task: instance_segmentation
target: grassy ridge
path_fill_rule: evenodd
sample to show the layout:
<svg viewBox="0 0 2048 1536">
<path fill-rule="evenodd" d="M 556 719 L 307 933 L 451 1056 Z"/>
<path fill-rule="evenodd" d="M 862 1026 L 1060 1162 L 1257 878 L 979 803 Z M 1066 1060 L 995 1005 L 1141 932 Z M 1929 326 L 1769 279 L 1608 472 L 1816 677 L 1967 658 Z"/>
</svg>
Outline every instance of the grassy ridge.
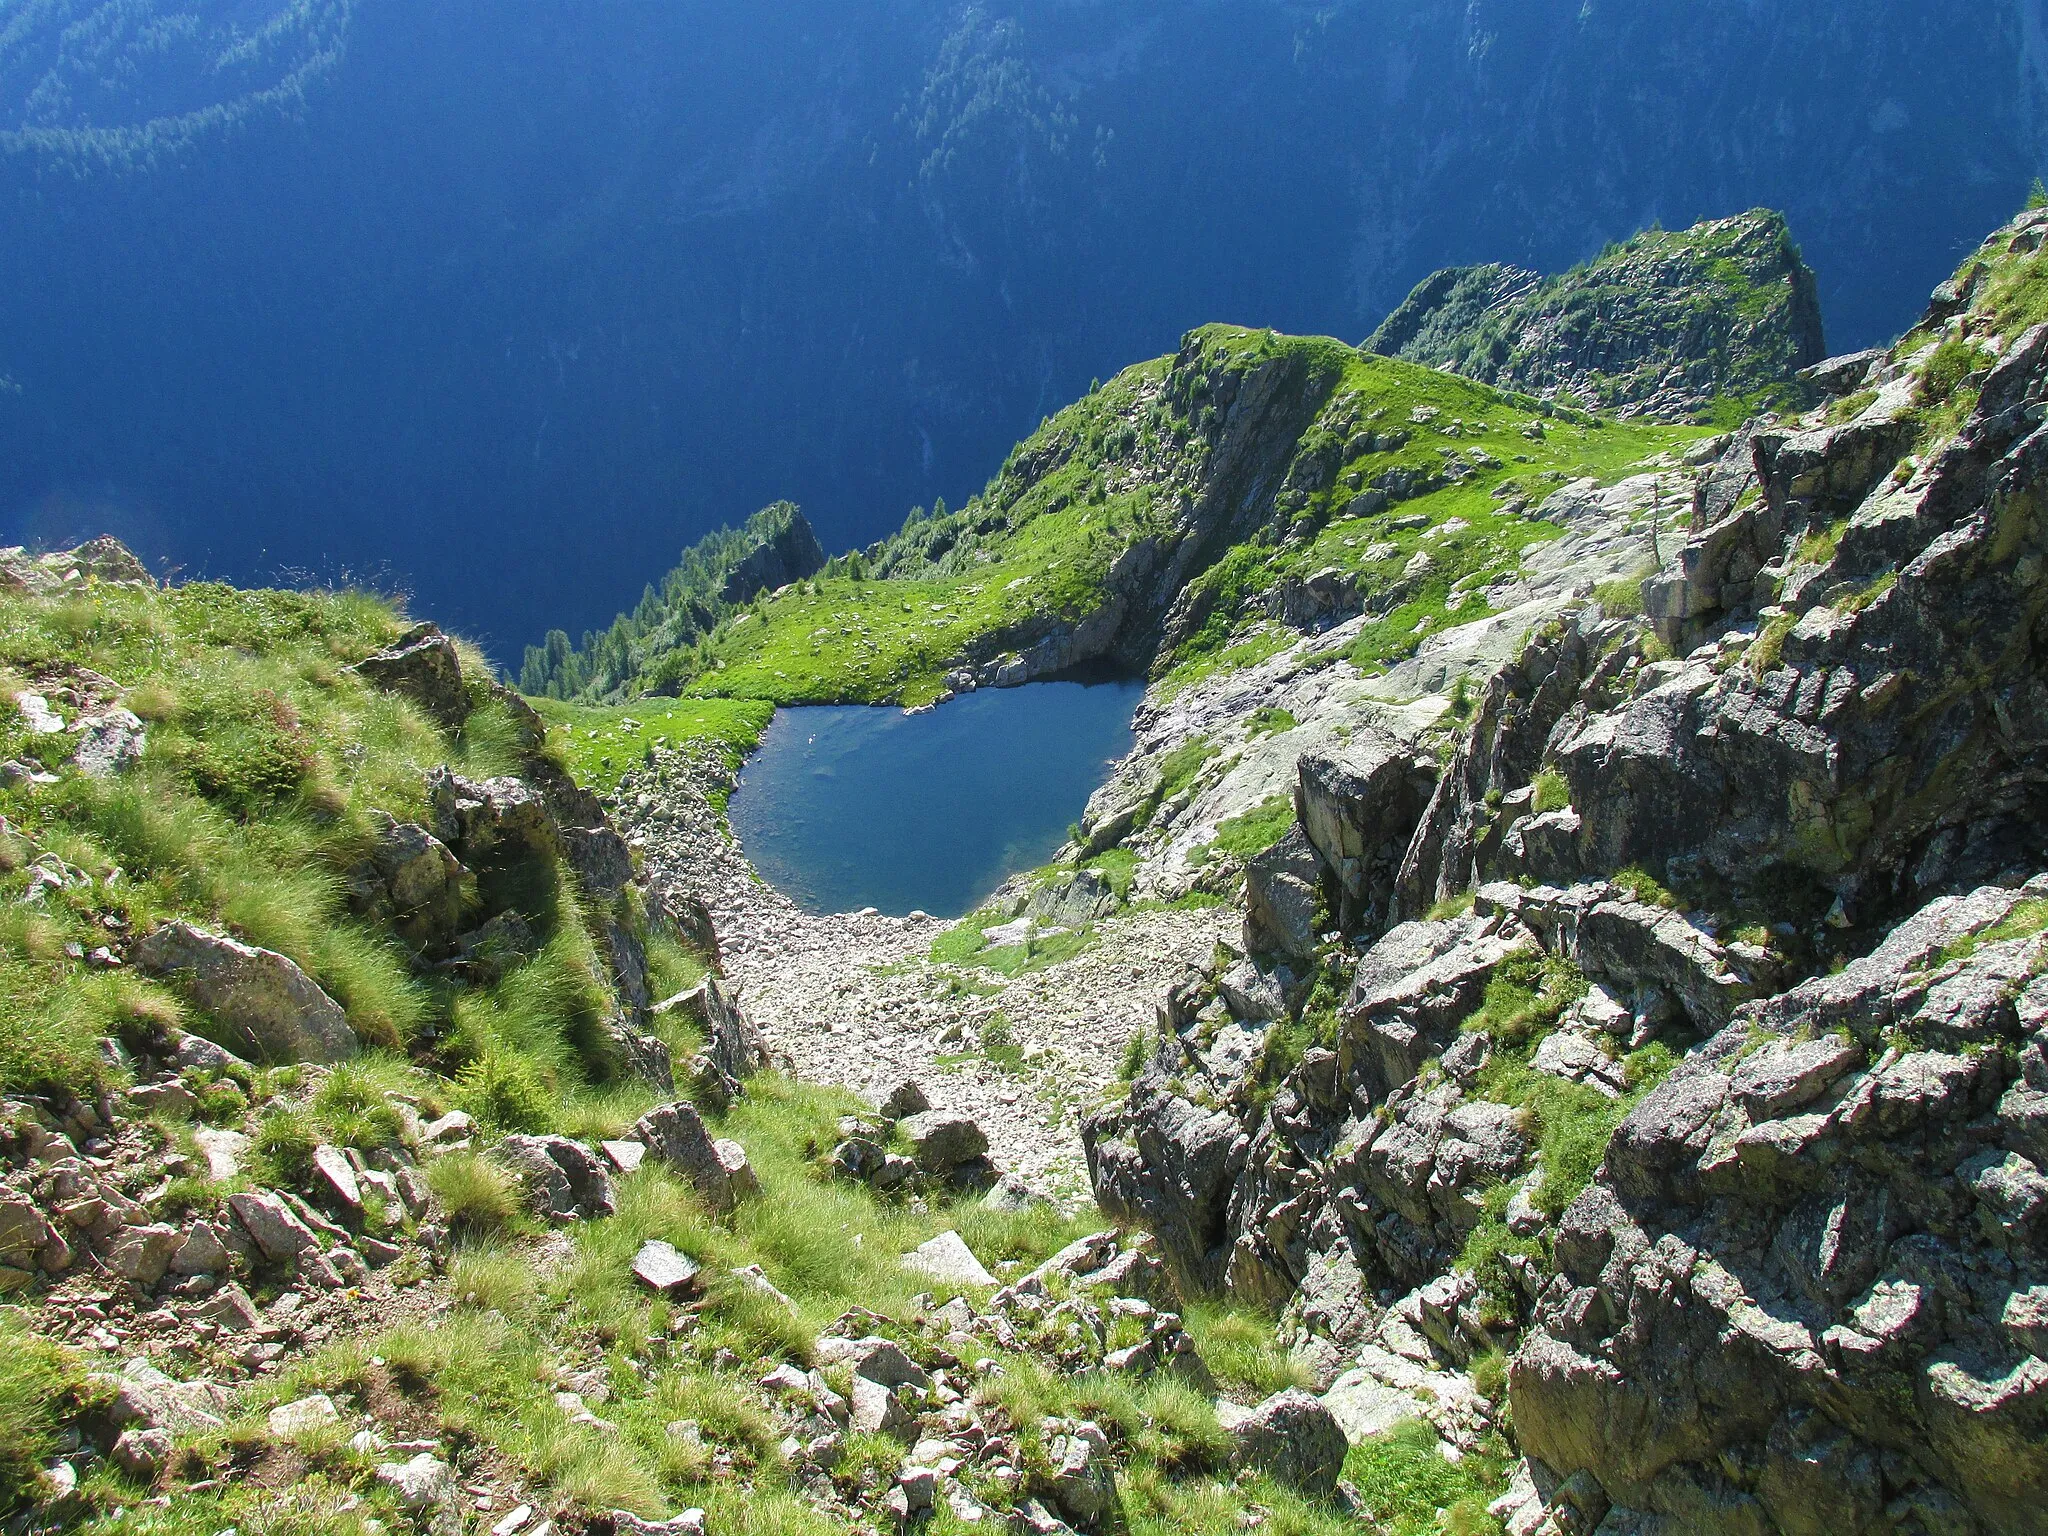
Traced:
<svg viewBox="0 0 2048 1536">
<path fill-rule="evenodd" d="M 1452 587 L 1492 566 L 1509 571 L 1519 550 L 1558 531 L 1525 515 L 1528 502 L 1586 475 L 1609 482 L 1648 458 L 1692 443 L 1705 429 L 1597 419 L 1321 339 L 1213 326 L 1193 335 L 1180 356 L 1136 366 L 1050 420 L 1019 446 L 979 498 L 947 517 L 915 519 L 896 536 L 723 622 L 702 645 L 702 668 L 683 688 L 688 695 L 804 702 L 921 703 L 943 692 L 947 668 L 1002 635 L 1077 623 L 1107 602 L 1109 568 L 1137 541 L 1173 539 L 1188 498 L 1199 494 L 1227 419 L 1213 401 L 1223 383 L 1281 363 L 1313 376 L 1326 401 L 1292 447 L 1293 463 L 1267 535 L 1236 547 L 1195 581 L 1207 616 L 1158 666 L 1180 679 L 1261 659 L 1285 642 L 1259 631 L 1250 603 L 1280 581 L 1333 567 L 1358 579 L 1368 597 L 1412 586 L 1369 659 L 1391 657 L 1419 624 L 1445 622 Z M 1419 584 L 1401 574 L 1426 541 L 1436 566 Z M 1404 502 L 1399 485 L 1449 476 L 1455 483 Z M 1430 529 L 1456 521 L 1465 525 L 1439 544 Z M 1373 486 L 1392 484 L 1398 494 L 1376 507 Z"/>
<path fill-rule="evenodd" d="M 209 583 L 161 590 L 106 586 L 60 598 L 0 595 L 0 756 L 55 772 L 57 783 L 0 789 L 0 931 L 0 1088 L 91 1094 L 114 1075 L 99 1045 L 107 1037 L 136 1041 L 167 1025 L 218 1033 L 178 990 L 91 958 L 173 918 L 211 926 L 291 957 L 341 1004 L 365 1045 L 402 1055 L 429 1053 L 443 1071 L 499 1085 L 482 1100 L 510 1102 L 514 1078 L 531 1092 L 571 1096 L 601 1087 L 609 1070 L 598 1029 L 617 1006 L 595 939 L 601 918 L 645 930 L 637 912 L 596 913 L 565 866 L 551 865 L 513 897 L 535 934 L 537 953 L 487 987 L 421 969 L 388 926 L 350 907 L 350 878 L 375 849 L 374 813 L 427 820 L 426 776 L 445 763 L 476 779 L 524 771 L 528 746 L 518 720 L 489 693 L 487 664 L 471 655 L 472 711 L 452 733 L 404 699 L 369 686 L 350 664 L 393 640 L 405 626 L 388 602 L 360 593 L 243 592 Z M 148 747 L 138 766 L 112 779 L 91 779 L 68 767 L 76 733 L 36 734 L 11 698 L 32 687 L 44 691 L 68 721 L 80 711 L 62 695 L 73 686 L 99 709 L 123 703 L 147 723 Z M 706 706 L 700 713 L 727 736 L 741 736 L 766 707 Z M 683 973 L 688 962 L 651 935 L 656 967 Z"/>
<path fill-rule="evenodd" d="M 385 603 L 356 594 L 243 593 L 203 583 L 160 593 L 112 587 L 61 601 L 0 595 L 0 694 L 60 683 L 84 668 L 127 686 L 126 703 L 149 724 L 150 747 L 139 769 L 114 781 L 67 775 L 50 788 L 0 790 L 0 809 L 17 833 L 0 852 L 9 941 L 0 964 L 0 1085 L 89 1089 L 104 1076 L 99 1039 L 184 1012 L 176 995 L 136 976 L 90 970 L 76 955 L 174 916 L 231 928 L 298 961 L 343 1004 L 360 1036 L 395 1047 L 425 1021 L 431 1004 L 385 936 L 347 914 L 341 876 L 373 846 L 368 812 L 379 808 L 405 819 L 423 814 L 426 771 L 450 758 L 476 773 L 510 767 L 510 720 L 487 714 L 461 742 L 449 742 L 411 706 L 368 687 L 344 668 L 399 633 L 399 619 Z M 0 757 L 61 769 L 79 740 L 70 733 L 36 735 L 12 706 L 0 710 Z M 21 906 L 32 858 L 59 859 L 73 870 L 68 887 Z"/>
</svg>

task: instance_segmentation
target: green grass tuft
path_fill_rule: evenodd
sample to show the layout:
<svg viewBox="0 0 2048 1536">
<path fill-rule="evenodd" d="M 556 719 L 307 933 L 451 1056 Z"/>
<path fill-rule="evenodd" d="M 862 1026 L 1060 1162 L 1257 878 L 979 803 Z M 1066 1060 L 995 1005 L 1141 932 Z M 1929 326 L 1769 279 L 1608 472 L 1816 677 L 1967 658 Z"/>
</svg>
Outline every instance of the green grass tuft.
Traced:
<svg viewBox="0 0 2048 1536">
<path fill-rule="evenodd" d="M 1250 859 L 1280 841 L 1294 827 L 1295 815 L 1292 799 L 1284 795 L 1270 797 L 1250 811 L 1222 822 L 1210 847 L 1240 859 Z"/>
<path fill-rule="evenodd" d="M 522 1211 L 516 1179 L 499 1165 L 473 1152 L 454 1152 L 436 1158 L 427 1167 L 427 1183 L 445 1211 L 451 1232 L 461 1237 L 489 1239 L 517 1225 Z"/>
</svg>

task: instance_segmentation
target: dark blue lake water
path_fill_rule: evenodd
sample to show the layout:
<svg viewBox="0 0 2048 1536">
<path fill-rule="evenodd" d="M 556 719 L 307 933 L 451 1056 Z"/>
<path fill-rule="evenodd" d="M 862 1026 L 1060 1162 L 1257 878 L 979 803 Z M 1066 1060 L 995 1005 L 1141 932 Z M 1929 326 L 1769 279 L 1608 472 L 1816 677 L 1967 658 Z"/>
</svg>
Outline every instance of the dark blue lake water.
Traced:
<svg viewBox="0 0 2048 1536">
<path fill-rule="evenodd" d="M 1131 748 L 1131 720 L 1144 691 L 1141 683 L 1058 683 L 976 692 L 915 717 L 892 708 L 811 707 L 780 710 L 731 799 L 731 821 L 742 846 L 763 876 L 810 911 L 839 912 L 871 906 L 896 916 L 919 910 L 946 917 L 963 915 L 1011 874 L 1046 863 L 1114 763 Z"/>
</svg>

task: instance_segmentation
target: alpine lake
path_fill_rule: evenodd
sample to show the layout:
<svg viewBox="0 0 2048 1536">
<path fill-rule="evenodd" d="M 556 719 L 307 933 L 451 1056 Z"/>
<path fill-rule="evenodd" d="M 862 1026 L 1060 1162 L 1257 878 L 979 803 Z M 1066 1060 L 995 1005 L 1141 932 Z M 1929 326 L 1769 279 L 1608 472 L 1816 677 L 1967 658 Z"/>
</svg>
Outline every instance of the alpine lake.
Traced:
<svg viewBox="0 0 2048 1536">
<path fill-rule="evenodd" d="M 741 846 L 764 878 L 809 911 L 824 913 L 874 908 L 890 915 L 964 916 L 1010 875 L 1047 863 L 1132 740 L 1132 720 L 1145 688 L 1139 681 L 1050 681 L 1015 688 L 979 690 L 920 713 L 863 706 L 796 707 L 779 710 L 730 799 L 730 819 Z"/>
</svg>

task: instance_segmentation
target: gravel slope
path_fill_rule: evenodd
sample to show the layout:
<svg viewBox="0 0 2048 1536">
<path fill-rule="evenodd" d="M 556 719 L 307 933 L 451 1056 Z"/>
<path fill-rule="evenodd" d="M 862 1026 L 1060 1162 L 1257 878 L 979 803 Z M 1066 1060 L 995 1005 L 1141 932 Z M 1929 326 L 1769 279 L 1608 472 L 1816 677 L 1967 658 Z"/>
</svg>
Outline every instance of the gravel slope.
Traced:
<svg viewBox="0 0 2048 1536">
<path fill-rule="evenodd" d="M 718 765 L 670 751 L 630 776 L 619 792 L 618 816 L 658 881 L 705 901 L 716 921 L 728 980 L 792 1071 L 805 1079 L 838 1084 L 876 1101 L 906 1077 L 918 1080 L 935 1106 L 969 1113 L 984 1127 L 995 1161 L 1066 1204 L 1090 1198 L 1078 1137 L 1078 1119 L 1112 1081 L 1130 1034 L 1153 1021 L 1155 1003 L 1187 966 L 1207 961 L 1219 940 L 1235 940 L 1242 919 L 1233 909 L 1131 912 L 1099 925 L 1099 943 L 1071 961 L 1009 980 L 984 969 L 933 964 L 927 951 L 949 922 L 862 914 L 810 915 L 759 878 L 709 803 L 721 774 Z M 1014 1072 L 997 1067 L 977 1050 L 978 1031 L 1000 1011 L 1026 1059 Z"/>
</svg>

